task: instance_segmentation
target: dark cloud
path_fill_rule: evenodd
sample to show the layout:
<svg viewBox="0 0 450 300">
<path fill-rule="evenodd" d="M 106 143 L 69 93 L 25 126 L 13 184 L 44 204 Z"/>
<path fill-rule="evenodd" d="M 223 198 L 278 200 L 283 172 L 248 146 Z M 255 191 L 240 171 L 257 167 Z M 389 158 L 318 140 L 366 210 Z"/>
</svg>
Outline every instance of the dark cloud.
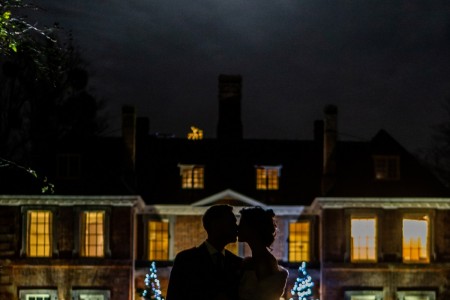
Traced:
<svg viewBox="0 0 450 300">
<path fill-rule="evenodd" d="M 385 128 L 410 150 L 426 144 L 431 133 L 430 126 L 446 118 L 441 106 L 444 99 L 450 96 L 449 52 L 450 48 L 450 3 L 440 0 L 381 0 L 377 1 L 319 0 L 232 0 L 228 1 L 206 0 L 181 1 L 105 0 L 90 1 L 86 0 L 39 0 L 39 5 L 46 8 L 45 20 L 58 21 L 63 26 L 72 30 L 85 58 L 90 64 L 96 94 L 106 99 L 113 118 L 113 127 L 119 127 L 117 120 L 121 104 L 136 104 L 140 115 L 150 116 L 152 131 L 173 132 L 180 136 L 184 135 L 192 123 L 204 128 L 206 136 L 215 136 L 217 117 L 217 77 L 219 73 L 243 74 L 243 118 L 245 136 L 257 138 L 311 138 L 313 121 L 321 117 L 324 104 L 334 103 L 339 106 L 341 132 L 366 139 L 373 137 L 378 129 Z"/>
</svg>

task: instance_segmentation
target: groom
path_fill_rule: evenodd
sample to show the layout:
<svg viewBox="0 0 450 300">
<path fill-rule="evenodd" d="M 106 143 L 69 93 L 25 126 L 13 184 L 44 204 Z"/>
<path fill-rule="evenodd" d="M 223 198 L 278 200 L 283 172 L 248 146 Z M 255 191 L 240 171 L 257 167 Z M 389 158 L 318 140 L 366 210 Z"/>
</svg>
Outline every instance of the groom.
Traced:
<svg viewBox="0 0 450 300">
<path fill-rule="evenodd" d="M 237 234 L 237 220 L 233 213 L 233 208 L 228 205 L 216 205 L 209 208 L 202 217 L 203 226 L 207 233 L 207 239 L 201 245 L 181 252 L 177 254 L 170 276 L 166 300 L 191 300 L 195 299 L 206 300 L 238 300 L 239 273 L 242 261 L 243 259 L 224 249 L 227 244 L 236 242 Z"/>
</svg>

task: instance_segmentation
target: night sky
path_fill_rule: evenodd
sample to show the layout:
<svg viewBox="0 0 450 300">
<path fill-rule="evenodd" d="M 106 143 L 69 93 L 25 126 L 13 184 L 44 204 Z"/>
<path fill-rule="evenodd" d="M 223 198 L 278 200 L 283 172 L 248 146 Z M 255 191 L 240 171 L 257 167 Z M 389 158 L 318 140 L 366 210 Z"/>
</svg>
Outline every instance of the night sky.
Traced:
<svg viewBox="0 0 450 300">
<path fill-rule="evenodd" d="M 443 122 L 448 116 L 443 109 L 443 103 L 450 95 L 450 0 L 161 0 L 35 0 L 36 4 L 47 10 L 39 15 L 39 25 L 48 25 L 57 20 L 66 30 L 71 30 L 84 58 L 89 64 L 91 92 L 98 98 L 105 100 L 111 120 L 111 133 L 119 134 L 120 107 L 124 104 L 136 105 L 139 116 L 149 116 L 151 132 L 173 133 L 180 137 L 185 136 L 192 124 L 204 129 L 204 137 L 215 137 L 218 113 L 217 78 L 219 74 L 242 74 L 243 80 L 242 115 L 245 138 L 313 139 L 313 121 L 322 118 L 323 107 L 330 103 L 338 105 L 341 139 L 370 139 L 383 127 L 411 151 L 428 146 L 433 125 Z"/>
</svg>

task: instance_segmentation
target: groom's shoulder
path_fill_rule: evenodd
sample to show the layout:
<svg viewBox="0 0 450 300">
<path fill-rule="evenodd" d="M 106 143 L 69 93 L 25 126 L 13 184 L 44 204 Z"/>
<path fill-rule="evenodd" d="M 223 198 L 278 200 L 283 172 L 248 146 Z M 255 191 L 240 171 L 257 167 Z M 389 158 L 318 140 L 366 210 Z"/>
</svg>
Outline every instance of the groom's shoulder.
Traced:
<svg viewBox="0 0 450 300">
<path fill-rule="evenodd" d="M 198 256 L 203 254 L 204 250 L 203 252 L 202 245 L 198 246 L 183 250 L 177 254 L 177 258 L 189 258 Z"/>
</svg>

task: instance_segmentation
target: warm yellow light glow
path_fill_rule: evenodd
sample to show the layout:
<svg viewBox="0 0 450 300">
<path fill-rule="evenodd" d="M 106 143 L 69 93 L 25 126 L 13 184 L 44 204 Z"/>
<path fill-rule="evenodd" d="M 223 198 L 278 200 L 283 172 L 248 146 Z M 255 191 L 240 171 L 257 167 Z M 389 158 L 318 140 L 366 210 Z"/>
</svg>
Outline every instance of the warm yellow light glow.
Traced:
<svg viewBox="0 0 450 300">
<path fill-rule="evenodd" d="M 50 211 L 28 211 L 28 224 L 29 228 L 28 233 L 28 239 L 27 252 L 28 256 L 35 257 L 51 257 L 51 242 L 52 234 L 51 230 L 52 226 L 52 216 Z"/>
<path fill-rule="evenodd" d="M 82 256 L 91 257 L 104 257 L 104 211 L 91 211 L 83 213 L 83 231 L 81 253 Z"/>
<path fill-rule="evenodd" d="M 169 260 L 169 224 L 168 220 L 164 220 L 160 221 L 148 221 L 148 254 L 149 260 Z"/>
<path fill-rule="evenodd" d="M 181 172 L 182 178 L 182 188 L 187 189 L 200 189 L 204 188 L 204 167 L 200 166 L 193 166 L 189 168 L 186 167 L 182 168 Z"/>
<path fill-rule="evenodd" d="M 238 246 L 238 242 L 234 242 L 234 243 L 227 244 L 224 248 L 236 255 L 239 255 L 238 250 L 239 249 Z"/>
<path fill-rule="evenodd" d="M 189 140 L 202 140 L 203 138 L 203 130 L 200 129 L 194 126 L 191 126 L 191 131 L 187 136 Z"/>
<path fill-rule="evenodd" d="M 428 236 L 429 222 L 428 217 L 424 217 L 419 219 L 403 219 L 403 261 L 408 262 L 429 262 L 429 247 Z"/>
<path fill-rule="evenodd" d="M 310 258 L 310 221 L 302 221 L 300 222 L 293 222 L 289 224 L 289 262 L 300 262 L 302 261 L 309 262 Z"/>
<path fill-rule="evenodd" d="M 278 190 L 279 188 L 279 171 L 280 173 L 279 167 L 257 167 L 256 170 L 256 189 L 261 190 Z"/>
<path fill-rule="evenodd" d="M 376 296 L 374 295 L 353 295 L 355 296 L 351 296 L 351 300 L 376 300 Z"/>
<path fill-rule="evenodd" d="M 376 261 L 377 259 L 376 253 L 377 249 L 376 244 L 376 218 L 351 218 L 351 261 Z"/>
</svg>

